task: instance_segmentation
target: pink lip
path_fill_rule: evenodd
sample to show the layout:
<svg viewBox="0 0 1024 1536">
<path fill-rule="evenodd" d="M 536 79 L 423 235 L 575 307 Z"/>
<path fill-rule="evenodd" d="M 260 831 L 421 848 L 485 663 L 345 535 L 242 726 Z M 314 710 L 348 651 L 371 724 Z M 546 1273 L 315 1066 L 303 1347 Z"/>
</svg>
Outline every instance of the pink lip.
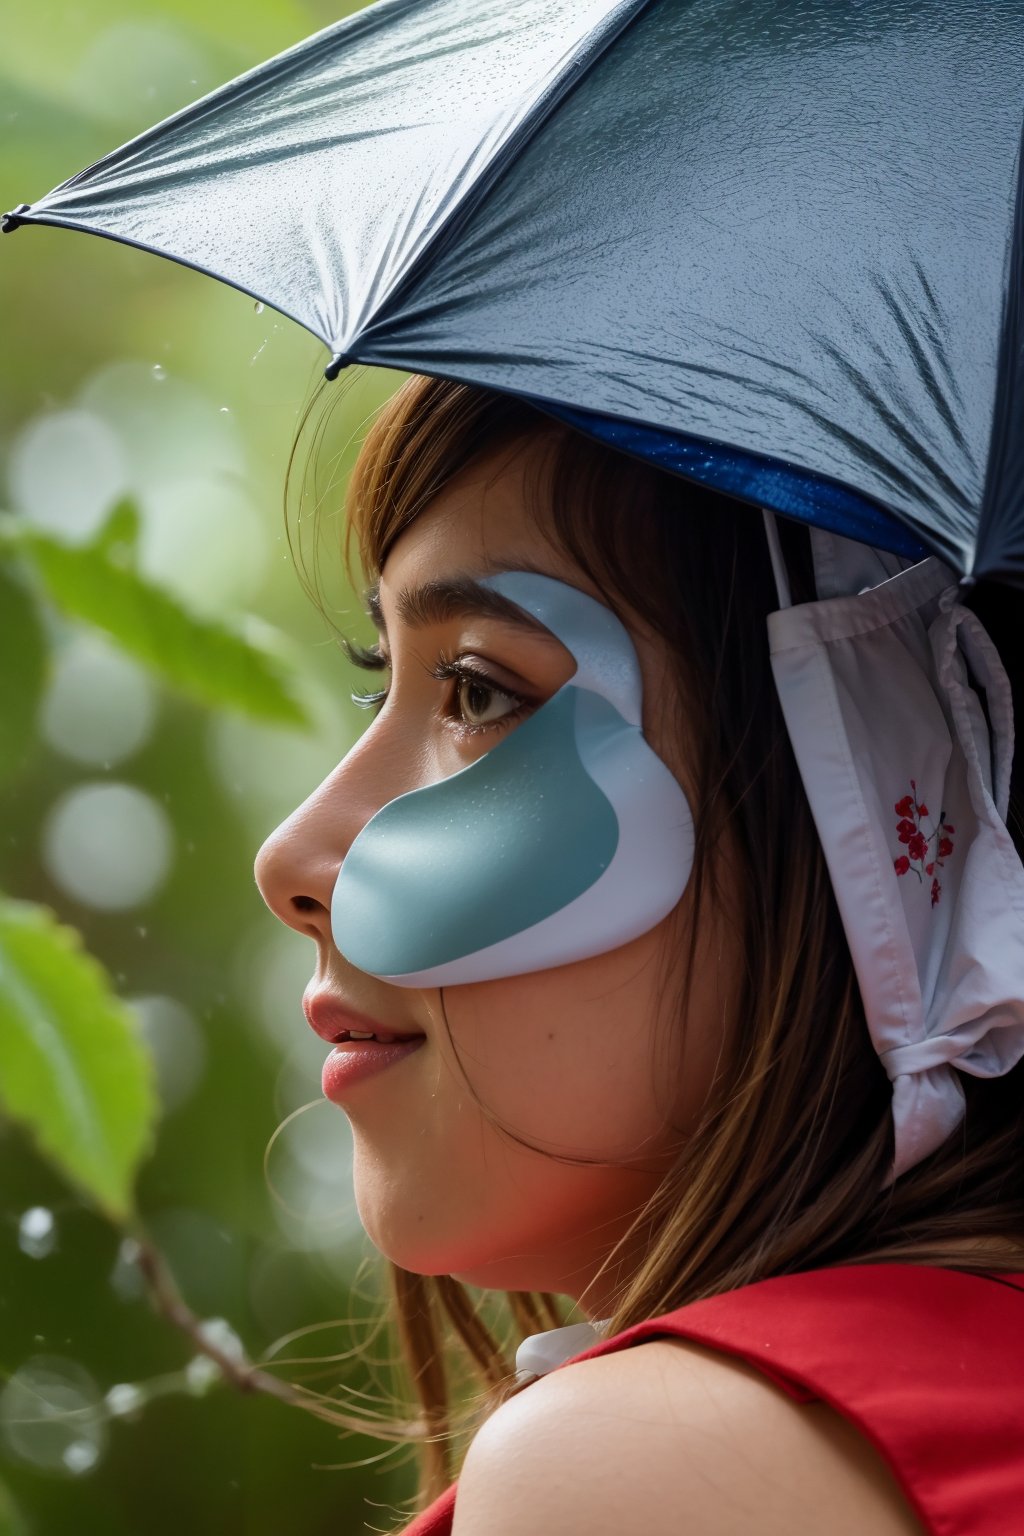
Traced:
<svg viewBox="0 0 1024 1536">
<path fill-rule="evenodd" d="M 349 1090 L 356 1083 L 376 1074 L 417 1050 L 426 1041 L 425 1033 L 393 1029 L 342 1004 L 328 993 L 304 994 L 303 1009 L 310 1026 L 321 1038 L 336 1046 L 323 1065 L 322 1088 L 325 1098 L 342 1105 Z M 391 1043 L 342 1039 L 345 1033 L 352 1030 L 361 1033 L 394 1034 L 397 1038 Z"/>
<path fill-rule="evenodd" d="M 334 1044 L 343 1033 L 352 1030 L 362 1033 L 383 1033 L 396 1035 L 396 1043 L 424 1038 L 423 1032 L 394 1028 L 344 1005 L 327 993 L 305 993 L 302 1001 L 303 1011 L 310 1026 L 321 1038 Z"/>
<path fill-rule="evenodd" d="M 322 1074 L 322 1092 L 329 1101 L 344 1107 L 349 1091 L 354 1085 L 385 1070 L 418 1050 L 425 1042 L 425 1036 L 419 1036 L 409 1040 L 392 1044 L 380 1044 L 369 1041 L 347 1041 L 335 1046 L 325 1061 Z"/>
</svg>

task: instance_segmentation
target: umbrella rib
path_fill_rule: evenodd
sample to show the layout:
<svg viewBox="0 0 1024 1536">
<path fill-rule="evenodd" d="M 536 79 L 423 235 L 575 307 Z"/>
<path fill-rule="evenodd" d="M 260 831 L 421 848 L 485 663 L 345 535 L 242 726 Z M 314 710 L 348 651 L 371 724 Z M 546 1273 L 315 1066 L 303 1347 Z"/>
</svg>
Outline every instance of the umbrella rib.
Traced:
<svg viewBox="0 0 1024 1536">
<path fill-rule="evenodd" d="M 341 364 L 351 360 L 359 361 L 358 344 L 388 318 L 389 308 L 401 304 L 405 295 L 417 282 L 424 267 L 434 264 L 498 182 L 507 168 L 518 159 L 523 148 L 627 28 L 652 4 L 654 0 L 621 0 L 570 54 L 564 68 L 560 69 L 547 89 L 540 94 L 519 123 L 455 205 L 447 219 L 424 244 L 375 315 L 372 325 L 351 339 L 344 353 L 336 353 L 326 372 L 328 377 L 335 376 Z"/>
</svg>

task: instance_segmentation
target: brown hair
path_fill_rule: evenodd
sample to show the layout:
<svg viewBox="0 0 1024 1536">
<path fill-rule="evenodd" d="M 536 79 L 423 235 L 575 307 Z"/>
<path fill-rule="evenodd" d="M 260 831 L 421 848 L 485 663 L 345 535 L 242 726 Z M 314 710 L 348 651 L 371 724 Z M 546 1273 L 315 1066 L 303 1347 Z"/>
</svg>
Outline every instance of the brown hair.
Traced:
<svg viewBox="0 0 1024 1536">
<path fill-rule="evenodd" d="M 727 1021 L 718 1073 L 698 1125 L 633 1226 L 644 1238 L 642 1260 L 621 1284 L 610 1325 L 612 1332 L 687 1303 L 773 1276 L 825 1265 L 896 1261 L 985 1270 L 1020 1267 L 1024 1232 L 1024 1097 L 1021 1067 L 996 1081 L 963 1080 L 968 1110 L 963 1124 L 939 1151 L 882 1191 L 892 1149 L 891 1086 L 871 1045 L 839 914 L 773 687 L 765 633 L 765 615 L 778 605 L 766 545 L 755 510 L 609 449 L 509 396 L 416 375 L 385 405 L 365 439 L 348 486 L 348 514 L 366 576 L 376 578 L 394 541 L 453 477 L 485 451 L 544 440 L 533 501 L 544 528 L 621 614 L 639 615 L 669 649 L 695 752 L 697 846 L 691 885 L 695 918 L 683 942 L 691 955 L 701 910 L 718 902 L 715 849 L 728 828 L 743 896 L 737 951 L 745 959 L 736 1016 Z M 452 1477 L 453 1434 L 444 1363 L 453 1346 L 469 1363 L 483 1391 L 467 1412 L 473 1422 L 515 1390 L 505 1351 L 469 1291 L 449 1277 L 422 1277 L 391 1266 L 394 1314 L 419 1413 L 407 1432 L 422 1444 L 421 1503 L 436 1495 Z M 510 1320 L 521 1334 L 561 1322 L 552 1296 L 508 1295 Z M 797 600 L 812 597 L 806 529 L 781 525 Z M 1005 1245 L 1005 1257 L 969 1252 L 973 1240 Z"/>
</svg>

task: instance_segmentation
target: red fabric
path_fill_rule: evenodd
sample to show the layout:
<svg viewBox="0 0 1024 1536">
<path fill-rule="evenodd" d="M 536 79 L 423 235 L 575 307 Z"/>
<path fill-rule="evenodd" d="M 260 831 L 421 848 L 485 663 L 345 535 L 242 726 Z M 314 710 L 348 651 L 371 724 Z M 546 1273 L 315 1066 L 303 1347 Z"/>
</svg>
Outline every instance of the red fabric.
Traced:
<svg viewBox="0 0 1024 1536">
<path fill-rule="evenodd" d="M 769 1280 L 642 1322 L 574 1357 L 573 1361 L 597 1357 L 653 1338 L 676 1337 L 728 1353 L 761 1370 L 797 1402 L 824 1401 L 853 1423 L 888 1461 L 925 1530 L 936 1536 L 1021 1536 L 1024 1531 L 1024 1275 L 980 1276 L 913 1265 L 866 1265 L 815 1271 Z M 457 1488 L 453 1485 L 408 1528 L 407 1536 L 450 1536 Z"/>
</svg>

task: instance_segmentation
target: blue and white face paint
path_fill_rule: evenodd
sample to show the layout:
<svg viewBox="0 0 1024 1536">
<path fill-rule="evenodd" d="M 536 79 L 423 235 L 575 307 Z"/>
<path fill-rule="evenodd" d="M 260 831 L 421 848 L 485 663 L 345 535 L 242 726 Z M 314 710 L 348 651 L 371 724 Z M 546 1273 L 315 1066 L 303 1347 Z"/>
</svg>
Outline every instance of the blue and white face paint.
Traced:
<svg viewBox="0 0 1024 1536">
<path fill-rule="evenodd" d="M 412 791 L 381 807 L 354 840 L 338 875 L 330 910 L 337 949 L 358 969 L 390 982 L 411 987 L 439 987 L 497 979 L 576 962 L 619 947 L 654 928 L 679 902 L 693 866 L 693 825 L 689 805 L 677 780 L 645 741 L 641 729 L 642 679 L 636 651 L 626 629 L 607 607 L 566 583 L 533 573 L 506 572 L 483 582 L 522 609 L 561 641 L 576 661 L 576 673 L 558 692 L 473 764 L 438 782 Z"/>
</svg>

